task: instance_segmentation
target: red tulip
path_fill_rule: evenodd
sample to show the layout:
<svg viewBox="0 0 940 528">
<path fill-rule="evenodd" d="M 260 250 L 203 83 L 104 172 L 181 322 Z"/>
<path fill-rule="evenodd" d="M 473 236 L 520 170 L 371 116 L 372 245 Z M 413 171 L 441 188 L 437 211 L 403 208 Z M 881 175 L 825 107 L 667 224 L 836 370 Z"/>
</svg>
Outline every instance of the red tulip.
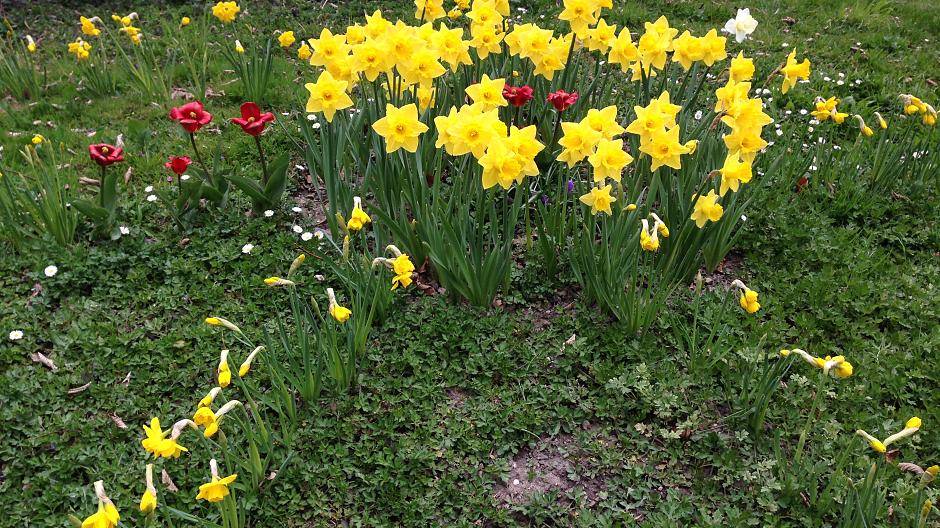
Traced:
<svg viewBox="0 0 940 528">
<path fill-rule="evenodd" d="M 187 156 L 171 156 L 168 162 L 164 163 L 165 167 L 173 171 L 178 176 L 183 175 L 191 164 L 192 160 Z"/>
<path fill-rule="evenodd" d="M 108 166 L 112 164 L 124 161 L 123 153 L 123 149 L 109 144 L 105 144 L 97 144 L 89 145 L 89 154 L 92 160 L 102 167 Z"/>
<path fill-rule="evenodd" d="M 556 110 L 560 112 L 565 110 L 578 101 L 579 96 L 577 92 L 568 93 L 562 90 L 557 91 L 549 94 L 546 100 L 553 105 Z"/>
<path fill-rule="evenodd" d="M 515 87 L 506 84 L 502 93 L 504 98 L 513 106 L 520 107 L 533 98 L 533 92 L 532 88 L 526 85 Z"/>
<path fill-rule="evenodd" d="M 232 118 L 231 122 L 240 126 L 245 133 L 256 137 L 260 135 L 264 130 L 266 123 L 275 121 L 275 117 L 273 113 L 267 112 L 262 114 L 258 105 L 253 102 L 245 102 L 240 106 L 241 114 L 241 118 Z"/>
<path fill-rule="evenodd" d="M 212 120 L 212 114 L 205 111 L 201 102 L 194 101 L 172 109 L 169 114 L 169 118 L 178 122 L 187 132 L 192 133 L 197 131 Z"/>
</svg>

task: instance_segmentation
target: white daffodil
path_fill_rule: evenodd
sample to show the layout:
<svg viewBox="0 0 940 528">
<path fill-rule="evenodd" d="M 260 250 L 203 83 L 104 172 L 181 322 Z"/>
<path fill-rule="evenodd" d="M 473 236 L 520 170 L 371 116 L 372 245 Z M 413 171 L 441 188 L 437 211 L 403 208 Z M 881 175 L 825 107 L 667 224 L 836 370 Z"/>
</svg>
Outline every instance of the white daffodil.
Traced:
<svg viewBox="0 0 940 528">
<path fill-rule="evenodd" d="M 754 32 L 758 24 L 757 20 L 752 17 L 748 8 L 738 10 L 735 18 L 729 19 L 723 28 L 723 32 L 734 35 L 736 42 L 740 43 L 747 39 L 748 36 Z"/>
</svg>

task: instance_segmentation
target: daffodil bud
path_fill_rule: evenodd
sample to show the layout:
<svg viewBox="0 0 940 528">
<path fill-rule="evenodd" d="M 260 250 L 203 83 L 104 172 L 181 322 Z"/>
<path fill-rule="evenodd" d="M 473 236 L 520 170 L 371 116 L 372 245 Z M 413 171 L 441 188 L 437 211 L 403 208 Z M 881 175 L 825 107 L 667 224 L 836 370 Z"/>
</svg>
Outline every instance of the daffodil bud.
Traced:
<svg viewBox="0 0 940 528">
<path fill-rule="evenodd" d="M 868 126 L 866 124 L 864 120 L 860 115 L 856 114 L 855 117 L 859 124 L 860 133 L 867 137 L 871 137 L 874 133 L 872 129 Z"/>
<path fill-rule="evenodd" d="M 296 285 L 293 281 L 274 276 L 264 279 L 264 283 L 269 286 L 273 287 L 286 286 L 294 286 Z"/>
<path fill-rule="evenodd" d="M 329 300 L 329 305 L 328 310 L 331 316 L 339 323 L 345 323 L 351 317 L 352 313 L 349 309 L 340 305 L 339 304 L 336 299 L 334 290 L 331 288 L 327 288 L 327 293 Z"/>
<path fill-rule="evenodd" d="M 298 269 L 305 259 L 305 254 L 301 253 L 293 260 L 289 268 L 288 277 L 291 277 L 296 270 Z"/>
<path fill-rule="evenodd" d="M 238 373 L 239 377 L 242 378 L 249 372 L 252 362 L 257 354 L 264 349 L 264 346 L 258 346 L 252 351 L 240 366 Z"/>
<path fill-rule="evenodd" d="M 940 466 L 934 465 L 929 467 L 925 470 L 921 476 L 921 484 L 925 485 L 929 484 L 934 481 L 938 473 L 940 473 Z"/>
<path fill-rule="evenodd" d="M 236 39 L 234 49 L 238 54 L 243 54 L 245 53 L 245 49 L 238 39 L 237 41 Z"/>
<path fill-rule="evenodd" d="M 214 387 L 206 396 L 201 399 L 198 405 L 200 407 L 209 407 L 221 391 L 221 387 Z"/>
<path fill-rule="evenodd" d="M 906 422 L 905 427 L 901 431 L 890 436 L 883 441 L 884 445 L 888 446 L 900 440 L 913 435 L 918 432 L 922 424 L 921 418 L 913 417 Z"/>
<path fill-rule="evenodd" d="M 231 383 L 231 372 L 227 361 L 229 350 L 223 349 L 220 354 L 220 360 L 217 369 L 217 381 L 220 387 L 225 388 Z"/>
<path fill-rule="evenodd" d="M 215 414 L 217 420 L 221 418 L 226 414 L 235 408 L 244 405 L 238 400 L 231 400 L 221 407 Z"/>
<path fill-rule="evenodd" d="M 856 431 L 856 434 L 863 437 L 868 442 L 870 447 L 875 451 L 882 454 L 886 452 L 886 445 L 863 430 L 860 429 Z"/>
<path fill-rule="evenodd" d="M 157 506 L 157 491 L 153 484 L 153 464 L 147 464 L 145 472 L 145 491 L 140 500 L 139 508 L 142 513 L 149 513 L 155 510 Z"/>
<path fill-rule="evenodd" d="M 173 426 L 171 430 L 170 439 L 175 440 L 181 435 L 184 429 L 188 427 L 197 428 L 197 426 L 192 420 L 188 419 L 183 419 L 176 422 Z"/>
<path fill-rule="evenodd" d="M 884 130 L 888 128 L 888 126 L 887 122 L 878 111 L 873 114 L 875 115 L 880 128 Z"/>
<path fill-rule="evenodd" d="M 236 332 L 241 333 L 240 328 L 233 323 L 225 319 L 218 317 L 209 317 L 205 319 L 205 323 L 214 326 L 222 326 L 226 328 Z"/>
</svg>

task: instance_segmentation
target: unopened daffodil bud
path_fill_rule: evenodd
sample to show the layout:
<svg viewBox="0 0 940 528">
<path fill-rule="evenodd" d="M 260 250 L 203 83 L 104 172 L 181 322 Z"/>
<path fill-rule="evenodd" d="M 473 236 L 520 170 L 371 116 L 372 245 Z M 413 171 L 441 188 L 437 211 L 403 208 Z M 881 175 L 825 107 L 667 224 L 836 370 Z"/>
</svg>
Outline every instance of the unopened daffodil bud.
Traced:
<svg viewBox="0 0 940 528">
<path fill-rule="evenodd" d="M 245 53 L 245 49 L 238 39 L 235 41 L 234 50 L 239 54 L 243 54 Z"/>
<path fill-rule="evenodd" d="M 295 271 L 299 268 L 306 258 L 304 253 L 301 253 L 293 260 L 289 268 L 288 277 L 292 276 Z"/>
<path fill-rule="evenodd" d="M 879 440 L 863 430 L 857 430 L 856 434 L 863 437 L 868 442 L 870 447 L 875 451 L 882 454 L 887 451 L 886 445 Z"/>
<path fill-rule="evenodd" d="M 642 226 L 640 231 L 639 238 L 640 245 L 643 250 L 653 252 L 658 251 L 660 244 L 656 228 L 650 229 L 648 220 L 644 218 L 641 221 Z"/>
<path fill-rule="evenodd" d="M 360 231 L 366 224 L 371 223 L 371 219 L 368 214 L 366 214 L 362 206 L 360 197 L 356 196 L 354 199 L 354 205 L 347 226 L 350 231 Z"/>
<path fill-rule="evenodd" d="M 874 114 L 877 120 L 879 127 L 883 130 L 888 128 L 888 124 L 887 122 L 879 112 L 875 112 Z"/>
<path fill-rule="evenodd" d="M 227 361 L 229 350 L 223 349 L 220 354 L 220 360 L 217 369 L 217 377 L 218 385 L 222 388 L 227 387 L 231 382 L 231 372 Z"/>
<path fill-rule="evenodd" d="M 141 498 L 139 505 L 140 511 L 145 514 L 153 512 L 157 506 L 157 491 L 153 484 L 153 464 L 147 464 L 145 474 L 145 491 Z"/>
<path fill-rule="evenodd" d="M 180 23 L 180 27 L 184 27 L 190 25 L 191 21 L 190 17 L 186 16 L 184 16 L 183 18 L 182 16 Z"/>
<path fill-rule="evenodd" d="M 670 232 L 664 221 L 655 213 L 650 213 L 650 215 L 653 219 L 655 228 L 661 237 L 665 238 L 669 238 Z"/>
<path fill-rule="evenodd" d="M 239 368 L 238 374 L 240 378 L 244 378 L 248 373 L 251 367 L 253 361 L 259 352 L 264 349 L 264 346 L 259 346 L 254 349 L 242 363 Z"/>
<path fill-rule="evenodd" d="M 634 203 L 630 203 L 625 206 L 624 210 L 630 212 L 634 211 L 637 209 L 637 205 Z"/>
<path fill-rule="evenodd" d="M 205 323 L 212 326 L 222 326 L 230 330 L 240 333 L 242 333 L 239 327 L 233 323 L 225 319 L 218 317 L 213 316 L 205 319 Z"/>
<path fill-rule="evenodd" d="M 30 35 L 26 35 L 27 46 L 26 47 L 29 53 L 35 53 L 37 50 L 37 46 L 34 40 Z"/>
<path fill-rule="evenodd" d="M 855 117 L 859 125 L 860 133 L 866 137 L 870 137 L 873 136 L 874 132 L 865 122 L 862 116 L 856 114 Z"/>
<path fill-rule="evenodd" d="M 264 283 L 269 286 L 273 287 L 284 286 L 294 286 L 296 285 L 293 281 L 274 276 L 264 279 Z"/>
<path fill-rule="evenodd" d="M 336 299 L 334 290 L 328 287 L 326 291 L 328 296 L 329 302 L 328 310 L 331 316 L 339 323 L 344 323 L 349 320 L 352 314 L 351 310 L 339 304 Z"/>
<path fill-rule="evenodd" d="M 208 394 L 201 399 L 198 405 L 200 407 L 209 407 L 221 391 L 221 387 L 213 387 Z"/>
<path fill-rule="evenodd" d="M 933 465 L 924 470 L 921 476 L 921 485 L 926 485 L 932 483 L 935 479 L 938 473 L 940 473 L 940 466 L 936 465 Z"/>
</svg>

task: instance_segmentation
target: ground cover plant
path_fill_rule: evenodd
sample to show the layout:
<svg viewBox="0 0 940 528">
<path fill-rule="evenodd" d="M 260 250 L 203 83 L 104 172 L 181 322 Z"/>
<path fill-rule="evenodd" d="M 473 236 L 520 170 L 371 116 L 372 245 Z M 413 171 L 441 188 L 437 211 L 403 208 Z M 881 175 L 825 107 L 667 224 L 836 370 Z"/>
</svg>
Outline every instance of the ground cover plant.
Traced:
<svg viewBox="0 0 940 528">
<path fill-rule="evenodd" d="M 0 451 L 1 526 L 716 526 L 931 526 L 937 522 L 937 476 L 938 216 L 937 48 L 940 24 L 928 2 L 756 2 L 745 10 L 731 4 L 420 0 L 302 6 L 278 2 L 4 6 L 5 30 L 0 55 L 3 131 L 0 141 L 2 444 Z"/>
</svg>

